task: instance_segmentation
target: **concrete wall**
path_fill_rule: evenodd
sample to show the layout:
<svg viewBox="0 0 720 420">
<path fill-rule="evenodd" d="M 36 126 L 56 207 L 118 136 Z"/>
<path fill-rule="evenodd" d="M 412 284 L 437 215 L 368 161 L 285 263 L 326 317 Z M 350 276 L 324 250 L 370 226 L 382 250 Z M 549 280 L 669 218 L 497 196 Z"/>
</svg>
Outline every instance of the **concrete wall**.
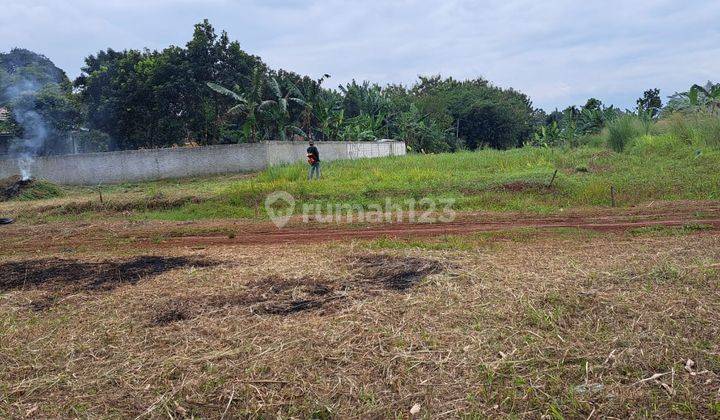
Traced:
<svg viewBox="0 0 720 420">
<path fill-rule="evenodd" d="M 36 158 L 31 167 L 32 176 L 61 184 L 80 185 L 93 185 L 175 178 L 260 170 L 269 166 L 305 160 L 307 144 L 299 142 L 262 142 L 264 143 L 126 151 L 43 157 Z M 317 147 L 320 151 L 321 161 L 367 158 L 405 154 L 406 148 L 404 142 L 316 142 Z M 8 177 L 19 173 L 18 162 L 12 159 L 0 159 L 0 178 Z"/>
</svg>

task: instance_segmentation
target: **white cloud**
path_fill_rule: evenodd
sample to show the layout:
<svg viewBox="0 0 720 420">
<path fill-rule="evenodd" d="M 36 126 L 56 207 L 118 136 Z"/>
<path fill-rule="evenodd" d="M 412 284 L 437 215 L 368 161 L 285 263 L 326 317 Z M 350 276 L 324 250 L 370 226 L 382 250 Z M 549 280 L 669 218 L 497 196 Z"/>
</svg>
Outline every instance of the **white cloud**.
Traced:
<svg viewBox="0 0 720 420">
<path fill-rule="evenodd" d="M 169 44 L 182 45 L 191 37 L 192 24 L 208 17 L 218 30 L 225 29 L 250 52 L 261 56 L 270 65 L 316 76 L 330 72 L 333 85 L 363 78 L 382 83 L 412 83 L 418 74 L 440 73 L 460 78 L 482 76 L 501 86 L 511 86 L 528 93 L 536 104 L 548 109 L 583 103 L 590 95 L 629 108 L 645 88 L 660 87 L 666 95 L 696 82 L 720 77 L 720 33 L 716 24 L 720 15 L 720 2 L 689 0 L 589 1 L 461 0 L 398 0 L 394 1 L 294 0 L 148 0 L 98 1 L 5 0 L 0 19 L 0 51 L 19 45 L 46 54 L 72 76 L 77 75 L 84 57 L 102 48 L 161 48 Z"/>
</svg>

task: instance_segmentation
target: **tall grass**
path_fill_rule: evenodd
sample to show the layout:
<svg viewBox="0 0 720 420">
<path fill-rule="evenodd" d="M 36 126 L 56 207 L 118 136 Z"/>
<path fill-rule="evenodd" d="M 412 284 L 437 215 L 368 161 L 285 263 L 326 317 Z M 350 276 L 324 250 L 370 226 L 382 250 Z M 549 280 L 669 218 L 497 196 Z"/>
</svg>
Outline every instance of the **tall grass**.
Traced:
<svg viewBox="0 0 720 420">
<path fill-rule="evenodd" d="M 720 148 L 720 117 L 713 115 L 706 114 L 696 116 L 692 121 L 693 145 L 697 147 L 703 147 Z"/>
<path fill-rule="evenodd" d="M 665 128 L 666 132 L 678 139 L 697 148 L 709 147 L 710 148 L 720 149 L 720 117 L 716 115 L 705 113 L 686 114 L 676 113 L 667 118 L 661 125 Z"/>
<path fill-rule="evenodd" d="M 607 128 L 607 143 L 610 148 L 617 152 L 622 152 L 632 140 L 646 134 L 646 130 L 639 118 L 633 115 L 624 115 L 608 123 Z"/>
</svg>

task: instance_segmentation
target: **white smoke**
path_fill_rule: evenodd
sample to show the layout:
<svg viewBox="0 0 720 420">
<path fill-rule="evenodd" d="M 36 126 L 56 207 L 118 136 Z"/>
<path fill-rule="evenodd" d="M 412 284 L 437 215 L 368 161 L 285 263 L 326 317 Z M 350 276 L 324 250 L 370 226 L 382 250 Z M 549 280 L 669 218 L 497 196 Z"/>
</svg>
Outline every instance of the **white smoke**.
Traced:
<svg viewBox="0 0 720 420">
<path fill-rule="evenodd" d="M 40 84 L 32 80 L 20 79 L 15 81 L 5 89 L 4 96 L 11 103 L 13 117 L 22 129 L 22 136 L 11 141 L 9 152 L 11 157 L 17 159 L 20 174 L 23 180 L 30 179 L 35 158 L 42 149 L 50 131 L 44 117 L 35 110 L 33 97 L 38 93 L 41 88 Z"/>
</svg>

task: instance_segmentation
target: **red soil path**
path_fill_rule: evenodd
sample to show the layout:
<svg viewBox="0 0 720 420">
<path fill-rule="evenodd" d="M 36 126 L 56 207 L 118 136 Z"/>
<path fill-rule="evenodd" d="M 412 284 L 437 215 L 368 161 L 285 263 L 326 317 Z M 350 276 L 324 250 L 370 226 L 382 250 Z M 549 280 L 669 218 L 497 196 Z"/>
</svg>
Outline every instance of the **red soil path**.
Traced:
<svg viewBox="0 0 720 420">
<path fill-rule="evenodd" d="M 526 228 L 536 229 L 577 228 L 599 231 L 621 231 L 654 226 L 677 227 L 692 225 L 701 225 L 709 230 L 720 230 L 720 203 L 679 202 L 657 208 L 635 208 L 618 210 L 574 212 L 566 216 L 542 216 L 463 214 L 459 214 L 455 221 L 447 223 L 389 223 L 364 225 L 306 224 L 293 223 L 283 228 L 278 228 L 269 223 L 256 223 L 251 226 L 244 226 L 233 239 L 225 236 L 187 236 L 168 239 L 161 245 L 172 247 L 182 246 L 221 245 L 247 245 L 293 243 L 308 243 L 357 239 L 425 237 L 448 235 L 462 235 L 480 232 L 492 232 Z"/>
<path fill-rule="evenodd" d="M 33 226 L 20 223 L 0 228 L 0 235 L 11 240 L 6 242 L 6 247 L 0 240 L 0 252 L 29 251 L 71 248 L 82 246 L 92 249 L 114 248 L 189 248 L 211 246 L 296 244 L 359 239 L 429 237 L 447 235 L 462 235 L 480 232 L 494 232 L 525 228 L 537 229 L 578 228 L 599 231 L 621 231 L 654 226 L 677 227 L 691 225 L 703 225 L 712 233 L 720 232 L 720 201 L 689 202 L 668 202 L 621 209 L 589 209 L 568 211 L 564 214 L 552 216 L 500 213 L 458 213 L 456 220 L 448 223 L 407 223 L 351 224 L 302 223 L 297 218 L 281 230 L 268 222 L 226 220 L 220 221 L 172 222 L 67 222 Z M 192 234 L 204 230 L 208 233 Z"/>
</svg>

